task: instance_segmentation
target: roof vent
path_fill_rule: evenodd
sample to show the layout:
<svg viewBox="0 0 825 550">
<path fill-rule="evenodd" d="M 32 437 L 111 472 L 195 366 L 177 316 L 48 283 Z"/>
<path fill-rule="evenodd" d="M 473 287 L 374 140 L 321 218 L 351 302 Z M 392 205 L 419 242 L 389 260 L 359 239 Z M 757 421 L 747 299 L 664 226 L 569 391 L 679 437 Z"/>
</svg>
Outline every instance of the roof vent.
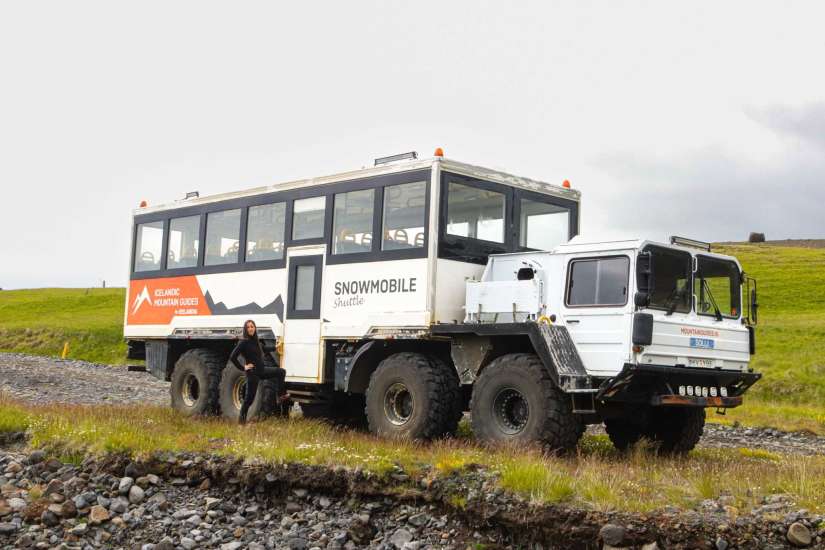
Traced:
<svg viewBox="0 0 825 550">
<path fill-rule="evenodd" d="M 191 191 L 186 193 L 184 200 L 199 198 L 199 192 L 197 191 Z"/>
<path fill-rule="evenodd" d="M 405 160 L 414 160 L 418 158 L 418 155 L 416 151 L 412 151 L 406 153 L 398 154 L 385 157 L 377 158 L 374 161 L 374 166 L 377 166 L 387 164 L 398 161 Z"/>
</svg>

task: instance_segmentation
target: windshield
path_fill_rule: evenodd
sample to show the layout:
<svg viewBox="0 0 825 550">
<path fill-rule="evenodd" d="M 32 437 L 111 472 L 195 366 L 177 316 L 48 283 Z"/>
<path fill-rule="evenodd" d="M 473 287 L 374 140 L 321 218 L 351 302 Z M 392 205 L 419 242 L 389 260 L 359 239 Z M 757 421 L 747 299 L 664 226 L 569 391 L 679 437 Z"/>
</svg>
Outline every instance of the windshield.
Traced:
<svg viewBox="0 0 825 550">
<path fill-rule="evenodd" d="M 645 250 L 651 253 L 654 268 L 652 279 L 652 291 L 650 298 L 649 307 L 656 309 L 663 309 L 671 313 L 675 312 L 688 313 L 691 309 L 691 296 L 690 287 L 692 267 L 692 259 L 689 253 L 671 249 L 649 246 Z"/>
<path fill-rule="evenodd" d="M 740 274 L 737 266 L 734 262 L 699 255 L 697 259 L 697 269 L 694 293 L 697 297 L 697 313 L 703 315 L 731 317 L 735 318 L 739 317 L 741 296 L 740 287 Z"/>
</svg>

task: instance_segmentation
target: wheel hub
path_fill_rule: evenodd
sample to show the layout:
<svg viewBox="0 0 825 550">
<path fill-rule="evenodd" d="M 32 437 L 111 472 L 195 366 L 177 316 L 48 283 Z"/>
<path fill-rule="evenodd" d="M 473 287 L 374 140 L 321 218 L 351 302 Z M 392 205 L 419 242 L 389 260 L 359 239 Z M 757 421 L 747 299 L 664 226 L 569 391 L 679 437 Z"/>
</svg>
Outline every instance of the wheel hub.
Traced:
<svg viewBox="0 0 825 550">
<path fill-rule="evenodd" d="M 385 393 L 384 400 L 384 411 L 387 418 L 391 423 L 397 426 L 404 425 L 411 418 L 414 408 L 414 400 L 412 395 L 406 385 L 400 382 L 396 382 L 389 387 Z"/>
<path fill-rule="evenodd" d="M 186 406 L 193 407 L 197 401 L 199 396 L 199 383 L 197 377 L 192 374 L 188 374 L 184 379 L 182 387 L 182 398 Z"/>
<path fill-rule="evenodd" d="M 498 392 L 493 402 L 493 416 L 502 431 L 509 435 L 514 435 L 520 433 L 526 425 L 529 419 L 529 405 L 522 393 L 513 388 L 505 388 Z"/>
<path fill-rule="evenodd" d="M 237 410 L 241 409 L 245 397 L 246 381 L 246 377 L 242 376 L 237 379 L 234 384 L 232 390 L 232 394 L 233 404 Z"/>
</svg>

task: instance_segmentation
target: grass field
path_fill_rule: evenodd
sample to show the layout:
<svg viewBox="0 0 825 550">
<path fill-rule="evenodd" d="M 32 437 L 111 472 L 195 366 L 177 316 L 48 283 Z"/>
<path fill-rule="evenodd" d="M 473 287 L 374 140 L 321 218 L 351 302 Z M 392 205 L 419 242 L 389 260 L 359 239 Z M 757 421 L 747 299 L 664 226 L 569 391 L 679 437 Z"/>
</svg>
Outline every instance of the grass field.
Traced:
<svg viewBox="0 0 825 550">
<path fill-rule="evenodd" d="M 29 430 L 33 446 L 49 448 L 67 460 L 88 453 L 125 453 L 137 457 L 165 451 L 187 451 L 256 459 L 275 464 L 296 463 L 358 468 L 379 475 L 394 473 L 399 466 L 408 474 L 435 477 L 478 464 L 500 473 L 499 485 L 539 503 L 565 503 L 590 509 L 646 512 L 670 506 L 692 509 L 704 500 L 724 496 L 741 512 L 760 504 L 764 496 L 779 493 L 789 494 L 797 505 L 816 512 L 825 510 L 825 457 L 782 456 L 755 449 L 696 450 L 687 457 L 660 457 L 641 446 L 627 456 L 616 452 L 604 436 L 585 436 L 577 456 L 560 458 L 545 455 L 533 448 L 487 449 L 466 436 L 427 444 L 392 441 L 349 430 L 338 430 L 319 422 L 303 419 L 269 420 L 240 427 L 222 419 L 190 419 L 164 407 L 56 406 L 23 407 L 0 396 L 0 432 Z"/>
<path fill-rule="evenodd" d="M 748 273 L 757 278 L 759 286 L 760 316 L 757 332 L 757 352 L 753 365 L 766 376 L 750 392 L 743 407 L 730 411 L 725 418 L 710 414 L 711 420 L 728 423 L 737 422 L 825 434 L 825 291 L 825 248 L 799 248 L 767 244 L 753 245 L 722 245 L 715 249 L 737 256 Z M 55 355 L 61 352 L 64 342 L 69 341 L 69 357 L 109 363 L 124 363 L 126 347 L 122 340 L 122 324 L 124 305 L 124 289 L 40 289 L 0 292 L 0 350 Z"/>
<path fill-rule="evenodd" d="M 120 288 L 108 289 L 45 289 L 0 291 L 0 350 L 46 355 L 58 355 L 62 352 L 64 343 L 69 342 L 69 357 L 103 363 L 120 364 L 126 361 L 126 347 L 123 337 L 122 325 L 124 312 L 125 289 Z"/>
</svg>

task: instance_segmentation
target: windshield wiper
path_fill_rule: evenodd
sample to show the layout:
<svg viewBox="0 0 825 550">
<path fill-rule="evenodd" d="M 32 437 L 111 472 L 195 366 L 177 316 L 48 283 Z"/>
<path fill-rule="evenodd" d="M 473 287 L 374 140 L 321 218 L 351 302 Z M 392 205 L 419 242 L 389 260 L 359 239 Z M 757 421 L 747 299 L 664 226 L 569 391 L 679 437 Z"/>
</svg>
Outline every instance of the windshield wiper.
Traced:
<svg viewBox="0 0 825 550">
<path fill-rule="evenodd" d="M 717 321 L 722 321 L 723 319 L 720 309 L 711 291 L 709 284 L 706 279 L 702 278 L 701 277 L 702 285 L 711 304 L 714 308 L 715 317 Z"/>
<path fill-rule="evenodd" d="M 678 306 L 681 299 L 684 291 L 677 288 L 674 288 L 667 300 L 665 301 L 664 306 L 667 308 L 666 315 L 669 316 L 673 314 Z"/>
</svg>

